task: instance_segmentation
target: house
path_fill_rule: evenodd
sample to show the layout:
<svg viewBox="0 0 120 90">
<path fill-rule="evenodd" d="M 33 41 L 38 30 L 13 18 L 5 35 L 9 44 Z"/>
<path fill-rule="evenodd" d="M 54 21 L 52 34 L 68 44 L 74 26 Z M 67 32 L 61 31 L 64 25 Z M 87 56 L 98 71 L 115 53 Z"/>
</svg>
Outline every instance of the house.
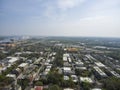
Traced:
<svg viewBox="0 0 120 90">
<path fill-rule="evenodd" d="M 80 77 L 80 82 L 84 82 L 93 83 L 93 80 L 91 78 L 87 77 Z"/>
<path fill-rule="evenodd" d="M 24 69 L 22 70 L 26 70 L 27 66 L 28 68 L 28 63 L 23 63 L 18 66 L 18 67 Z"/>
<path fill-rule="evenodd" d="M 43 90 L 43 86 L 35 86 L 35 87 L 30 90 Z"/>
<path fill-rule="evenodd" d="M 75 83 L 78 82 L 78 79 L 76 75 L 71 75 L 71 77 L 74 83 L 75 81 Z"/>
<path fill-rule="evenodd" d="M 77 66 L 74 68 L 82 71 L 83 70 L 87 70 L 87 68 L 85 67 L 79 67 Z"/>
<path fill-rule="evenodd" d="M 7 57 L 8 61 L 8 63 L 13 65 L 15 62 L 19 60 L 19 58 L 17 57 Z"/>
<path fill-rule="evenodd" d="M 79 61 L 80 62 L 75 62 L 75 66 L 81 67 L 85 64 L 84 63 Z"/>
<path fill-rule="evenodd" d="M 92 90 L 103 90 L 99 88 L 92 88 L 94 89 L 89 89 Z"/>
<path fill-rule="evenodd" d="M 63 67 L 63 71 L 66 72 L 71 72 L 71 68 L 69 67 Z"/>
<path fill-rule="evenodd" d="M 65 88 L 62 90 L 73 90 L 75 89 L 69 88 Z"/>
<path fill-rule="evenodd" d="M 64 75 L 70 75 L 75 73 L 71 70 L 71 67 L 63 67 L 63 71 Z"/>
<path fill-rule="evenodd" d="M 64 66 L 66 67 L 70 67 L 72 65 L 67 62 L 64 62 Z"/>
<path fill-rule="evenodd" d="M 64 76 L 64 80 L 69 80 L 69 76 Z"/>
</svg>

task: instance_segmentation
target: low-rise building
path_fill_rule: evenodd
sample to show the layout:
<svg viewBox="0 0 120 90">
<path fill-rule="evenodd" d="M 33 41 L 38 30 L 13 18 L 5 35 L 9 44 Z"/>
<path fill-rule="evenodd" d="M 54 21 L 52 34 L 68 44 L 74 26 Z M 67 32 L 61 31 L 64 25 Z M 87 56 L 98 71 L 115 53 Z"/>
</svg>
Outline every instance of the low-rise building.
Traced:
<svg viewBox="0 0 120 90">
<path fill-rule="evenodd" d="M 16 64 L 14 63 L 20 59 L 17 57 L 7 57 L 8 61 L 8 63 L 14 65 L 12 64 Z"/>
<path fill-rule="evenodd" d="M 71 77 L 74 83 L 75 81 L 75 83 L 78 82 L 78 79 L 76 75 L 71 75 Z"/>
<path fill-rule="evenodd" d="M 91 78 L 87 77 L 80 77 L 80 82 L 84 82 L 93 83 L 93 80 Z"/>
<path fill-rule="evenodd" d="M 63 67 L 63 73 L 66 75 L 70 75 L 75 73 L 71 70 L 71 67 Z"/>
<path fill-rule="evenodd" d="M 89 89 L 92 90 L 103 90 L 99 88 L 92 88 L 94 89 Z"/>
<path fill-rule="evenodd" d="M 64 88 L 64 90 L 73 90 L 75 89 L 69 88 Z"/>
<path fill-rule="evenodd" d="M 75 62 L 75 66 L 77 66 L 81 67 L 85 64 L 82 62 Z"/>
<path fill-rule="evenodd" d="M 95 76 L 99 79 L 107 77 L 107 76 L 99 67 L 95 66 L 94 68 L 94 72 Z"/>
<path fill-rule="evenodd" d="M 99 67 L 105 67 L 105 65 L 100 62 L 95 62 L 95 66 L 96 65 Z"/>
<path fill-rule="evenodd" d="M 64 80 L 69 80 L 69 76 L 64 76 Z"/>
<path fill-rule="evenodd" d="M 22 70 L 26 70 L 27 66 L 28 68 L 28 63 L 23 63 L 18 66 L 18 67 L 24 69 Z"/>
</svg>

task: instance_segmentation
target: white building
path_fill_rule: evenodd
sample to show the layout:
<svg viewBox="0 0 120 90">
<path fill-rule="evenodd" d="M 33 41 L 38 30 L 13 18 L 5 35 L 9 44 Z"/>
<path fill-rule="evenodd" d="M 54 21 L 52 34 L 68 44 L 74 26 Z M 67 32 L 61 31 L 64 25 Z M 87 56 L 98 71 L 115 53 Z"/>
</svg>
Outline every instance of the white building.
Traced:
<svg viewBox="0 0 120 90">
<path fill-rule="evenodd" d="M 64 76 L 64 80 L 69 80 L 69 76 Z"/>
<path fill-rule="evenodd" d="M 84 82 L 93 83 L 92 79 L 88 77 L 80 77 L 80 82 Z"/>
<path fill-rule="evenodd" d="M 95 75 L 98 77 L 102 78 L 103 77 L 107 77 L 107 76 L 99 67 L 95 66 L 96 67 L 93 67 L 95 71 Z"/>
<path fill-rule="evenodd" d="M 70 58 L 70 56 L 67 52 L 66 54 L 63 54 L 63 61 L 66 62 L 67 62 L 68 58 Z"/>
<path fill-rule="evenodd" d="M 17 58 L 19 57 L 6 57 L 9 59 L 8 63 L 13 64 L 20 59 Z"/>
<path fill-rule="evenodd" d="M 95 66 L 96 65 L 99 67 L 105 67 L 105 65 L 100 62 L 95 62 Z"/>
<path fill-rule="evenodd" d="M 71 88 L 70 88 L 66 88 L 63 90 L 75 90 Z"/>
<path fill-rule="evenodd" d="M 28 66 L 28 63 L 23 63 L 21 64 L 17 67 L 22 68 L 23 68 L 24 71 Z"/>
<path fill-rule="evenodd" d="M 71 77 L 73 81 L 74 82 L 78 82 L 78 79 L 76 75 L 71 75 Z"/>
<path fill-rule="evenodd" d="M 63 67 L 63 73 L 67 75 L 74 74 L 71 69 L 71 67 Z"/>
<path fill-rule="evenodd" d="M 75 65 L 78 66 L 83 66 L 85 64 L 82 62 L 75 62 Z"/>
</svg>

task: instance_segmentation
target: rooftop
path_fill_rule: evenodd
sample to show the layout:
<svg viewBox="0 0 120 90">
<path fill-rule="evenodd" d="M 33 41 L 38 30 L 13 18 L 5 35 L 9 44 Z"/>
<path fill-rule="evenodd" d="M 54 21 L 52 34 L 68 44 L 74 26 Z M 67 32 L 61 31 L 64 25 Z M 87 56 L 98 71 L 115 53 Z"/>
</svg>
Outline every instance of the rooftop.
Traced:
<svg viewBox="0 0 120 90">
<path fill-rule="evenodd" d="M 28 63 L 23 63 L 18 66 L 20 67 L 24 67 L 28 65 Z"/>
<path fill-rule="evenodd" d="M 6 57 L 10 60 L 7 62 L 12 63 L 13 63 L 17 61 L 18 59 L 18 57 Z"/>
<path fill-rule="evenodd" d="M 71 68 L 69 67 L 63 67 L 63 70 L 66 71 L 71 71 Z"/>
<path fill-rule="evenodd" d="M 43 87 L 41 86 L 35 86 L 35 90 L 43 90 Z"/>
<path fill-rule="evenodd" d="M 69 77 L 68 76 L 64 76 L 64 80 L 69 80 Z"/>
<path fill-rule="evenodd" d="M 86 82 L 93 83 L 92 79 L 88 77 L 80 77 L 80 81 L 82 82 Z"/>
<path fill-rule="evenodd" d="M 95 64 L 99 67 L 105 67 L 105 65 L 100 62 L 95 62 Z"/>
<path fill-rule="evenodd" d="M 94 69 L 102 76 L 107 76 L 100 68 L 95 66 Z"/>
<path fill-rule="evenodd" d="M 63 90 L 75 90 L 71 88 L 70 88 L 66 88 Z"/>
</svg>

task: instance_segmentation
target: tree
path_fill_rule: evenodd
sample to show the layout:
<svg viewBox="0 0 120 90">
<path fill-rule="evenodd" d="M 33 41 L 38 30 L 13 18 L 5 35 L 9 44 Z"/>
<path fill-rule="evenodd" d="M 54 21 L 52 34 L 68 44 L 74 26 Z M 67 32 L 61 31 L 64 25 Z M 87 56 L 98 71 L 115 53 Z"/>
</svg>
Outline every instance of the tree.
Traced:
<svg viewBox="0 0 120 90">
<path fill-rule="evenodd" d="M 104 84 L 104 88 L 108 90 L 120 90 L 120 78 L 113 77 L 106 79 L 102 80 L 103 84 Z"/>
<path fill-rule="evenodd" d="M 79 69 L 75 69 L 76 76 L 77 75 L 81 75 L 81 71 Z"/>
<path fill-rule="evenodd" d="M 57 84 L 57 85 L 61 85 L 63 77 L 63 75 L 57 72 L 59 71 L 56 69 L 52 69 L 47 76 L 47 79 L 48 83 Z"/>
<path fill-rule="evenodd" d="M 75 86 L 74 81 L 73 83 L 72 79 L 68 79 L 70 80 L 63 80 L 62 83 L 62 87 L 69 87 L 74 88 Z"/>
<path fill-rule="evenodd" d="M 86 70 L 82 70 L 76 69 L 75 70 L 76 75 L 81 75 L 79 76 L 87 77 L 91 75 L 91 72 Z"/>
<path fill-rule="evenodd" d="M 86 70 L 84 71 L 80 74 L 84 77 L 86 77 L 90 76 L 91 73 L 89 73 L 91 72 Z"/>
<path fill-rule="evenodd" d="M 87 82 L 82 82 L 82 86 L 84 90 L 90 90 L 91 87 L 92 89 L 92 84 L 91 84 Z"/>
<path fill-rule="evenodd" d="M 1 52 L 0 53 L 0 59 L 4 59 L 7 55 Z"/>
<path fill-rule="evenodd" d="M 62 75 L 57 72 L 50 72 L 48 75 L 48 79 L 47 77 L 48 83 L 50 83 L 56 84 L 60 85 L 62 80 Z"/>
<path fill-rule="evenodd" d="M 24 90 L 28 85 L 30 81 L 28 80 L 30 79 L 25 78 L 23 79 L 18 80 L 18 82 L 17 82 L 22 88 L 22 90 Z"/>
<path fill-rule="evenodd" d="M 2 76 L 4 75 L 0 75 L 0 87 L 3 87 L 11 84 L 14 80 L 13 78 Z"/>
<path fill-rule="evenodd" d="M 43 83 L 41 81 L 37 81 L 35 84 L 35 86 L 43 86 Z"/>
<path fill-rule="evenodd" d="M 48 90 L 61 90 L 59 86 L 57 85 L 54 85 L 50 86 Z"/>
</svg>

